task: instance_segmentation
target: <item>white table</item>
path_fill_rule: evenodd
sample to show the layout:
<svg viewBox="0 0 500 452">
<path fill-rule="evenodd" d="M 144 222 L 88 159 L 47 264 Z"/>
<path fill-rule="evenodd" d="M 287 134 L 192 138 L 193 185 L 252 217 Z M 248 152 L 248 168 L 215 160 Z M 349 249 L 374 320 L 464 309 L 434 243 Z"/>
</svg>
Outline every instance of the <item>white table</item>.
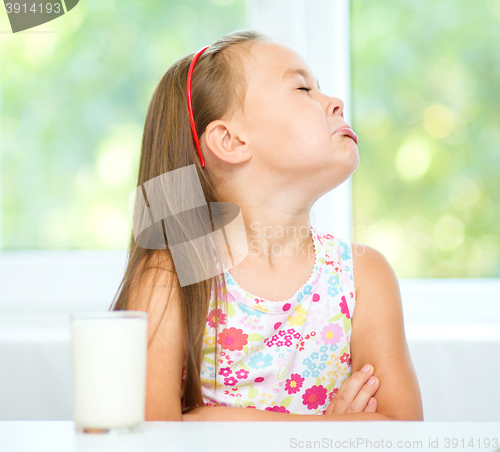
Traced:
<svg viewBox="0 0 500 452">
<path fill-rule="evenodd" d="M 0 452 L 131 452 L 146 451 L 150 452 L 229 451 L 245 452 L 250 451 L 330 450 L 377 450 L 381 449 L 431 451 L 469 450 L 476 452 L 500 450 L 500 422 L 425 422 L 420 421 L 318 422 L 145 422 L 140 433 L 105 435 L 75 433 L 74 421 L 0 421 Z M 484 447 L 484 438 L 497 438 L 497 447 Z M 446 438 L 458 440 L 457 448 L 446 442 Z M 474 440 L 474 448 L 466 446 L 470 440 Z M 438 447 L 429 447 L 430 439 Z M 218 443 L 214 444 L 209 438 L 216 438 Z M 336 440 L 344 443 L 335 447 Z M 461 447 L 464 438 L 466 447 Z M 366 441 L 372 441 L 371 447 Z M 315 448 L 312 441 L 317 441 Z M 388 440 L 393 443 L 388 447 Z"/>
</svg>

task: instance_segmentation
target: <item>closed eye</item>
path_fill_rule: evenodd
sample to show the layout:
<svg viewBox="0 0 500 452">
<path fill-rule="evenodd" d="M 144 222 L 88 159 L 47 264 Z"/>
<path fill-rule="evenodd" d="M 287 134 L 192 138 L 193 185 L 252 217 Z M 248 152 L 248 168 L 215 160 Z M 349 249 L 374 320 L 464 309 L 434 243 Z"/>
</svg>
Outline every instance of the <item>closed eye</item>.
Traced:
<svg viewBox="0 0 500 452">
<path fill-rule="evenodd" d="M 304 91 L 308 92 L 312 90 L 312 87 L 305 86 L 303 87 L 297 88 L 300 90 L 306 90 Z"/>
</svg>

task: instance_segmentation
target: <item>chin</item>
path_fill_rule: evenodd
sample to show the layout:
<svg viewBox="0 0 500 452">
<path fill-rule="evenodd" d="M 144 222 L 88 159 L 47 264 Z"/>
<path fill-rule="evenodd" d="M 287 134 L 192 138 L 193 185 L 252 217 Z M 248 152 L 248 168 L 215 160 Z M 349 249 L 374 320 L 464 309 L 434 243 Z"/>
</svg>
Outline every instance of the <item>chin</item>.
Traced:
<svg viewBox="0 0 500 452">
<path fill-rule="evenodd" d="M 355 172 L 358 167 L 360 162 L 360 158 L 359 153 L 357 146 L 356 147 L 356 152 L 352 154 L 353 159 L 353 163 L 352 168 L 353 166 L 352 172 Z"/>
<path fill-rule="evenodd" d="M 357 169 L 360 163 L 360 159 L 359 154 L 357 156 L 356 163 L 354 171 Z"/>
</svg>

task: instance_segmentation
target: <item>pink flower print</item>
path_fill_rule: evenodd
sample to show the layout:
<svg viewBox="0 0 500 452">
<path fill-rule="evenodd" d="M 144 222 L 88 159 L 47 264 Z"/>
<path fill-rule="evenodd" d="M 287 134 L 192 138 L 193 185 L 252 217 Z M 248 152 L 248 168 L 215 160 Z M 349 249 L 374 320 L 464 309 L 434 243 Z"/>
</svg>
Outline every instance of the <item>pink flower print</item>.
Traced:
<svg viewBox="0 0 500 452">
<path fill-rule="evenodd" d="M 235 374 L 238 379 L 246 379 L 249 373 L 248 371 L 244 369 L 241 369 L 237 371 L 236 370 Z"/>
<path fill-rule="evenodd" d="M 317 406 L 323 405 L 326 399 L 327 391 L 322 385 L 315 385 L 306 390 L 302 397 L 303 399 L 303 404 L 308 406 L 306 407 L 311 410 L 319 407 Z"/>
<path fill-rule="evenodd" d="M 224 379 L 224 384 L 228 386 L 232 386 L 236 384 L 238 381 L 237 379 L 232 376 Z"/>
<path fill-rule="evenodd" d="M 291 412 L 287 410 L 286 407 L 282 406 L 275 406 L 271 407 L 266 407 L 265 410 L 277 412 L 285 413 L 289 413 Z"/>
<path fill-rule="evenodd" d="M 283 346 L 283 341 L 279 341 L 275 344 L 279 347 Z"/>
<path fill-rule="evenodd" d="M 292 334 L 296 331 L 292 328 L 290 329 L 289 330 L 288 328 L 287 333 L 291 335 Z"/>
<path fill-rule="evenodd" d="M 280 330 L 278 333 L 279 336 L 283 336 L 287 333 L 283 330 Z"/>
<path fill-rule="evenodd" d="M 227 349 L 231 351 L 242 350 L 244 345 L 248 343 L 247 339 L 249 335 L 244 333 L 242 329 L 237 329 L 232 327 L 230 328 L 225 328 L 222 332 L 218 334 L 218 344 L 222 346 L 223 349 Z"/>
<path fill-rule="evenodd" d="M 333 389 L 330 393 L 328 399 L 329 397 L 329 402 L 331 402 L 334 397 L 337 393 L 339 389 L 340 388 L 337 388 Z"/>
<path fill-rule="evenodd" d="M 302 377 L 297 373 L 293 373 L 295 374 L 291 374 L 291 378 L 286 380 L 285 390 L 289 393 L 287 394 L 293 394 L 299 392 L 305 379 Z"/>
<path fill-rule="evenodd" d="M 347 318 L 350 319 L 350 315 L 348 307 L 345 296 L 343 296 L 341 297 L 342 301 L 339 305 L 341 309 L 342 314 L 346 315 Z"/>
<path fill-rule="evenodd" d="M 293 334 L 293 336 L 295 339 L 299 339 L 300 338 L 300 334 L 299 332 L 295 332 L 297 333 Z"/>
<path fill-rule="evenodd" d="M 326 325 L 321 332 L 321 337 L 324 343 L 333 345 L 339 342 L 344 333 L 341 327 L 336 323 L 331 323 Z"/>
<path fill-rule="evenodd" d="M 226 322 L 227 316 L 221 309 L 217 309 L 217 313 L 218 319 L 219 324 L 225 324 Z M 210 326 L 210 327 L 215 328 L 215 309 L 212 309 L 209 314 L 207 319 Z"/>
<path fill-rule="evenodd" d="M 285 346 L 287 347 L 291 347 L 292 345 L 292 341 L 288 340 L 286 341 L 285 342 Z"/>
<path fill-rule="evenodd" d="M 344 363 L 349 360 L 349 355 L 348 353 L 344 353 L 344 354 L 340 356 L 340 359 L 341 363 Z"/>
<path fill-rule="evenodd" d="M 219 375 L 221 375 L 225 377 L 229 376 L 231 374 L 231 370 L 230 367 L 226 367 L 224 368 L 220 368 L 219 373 Z"/>
</svg>

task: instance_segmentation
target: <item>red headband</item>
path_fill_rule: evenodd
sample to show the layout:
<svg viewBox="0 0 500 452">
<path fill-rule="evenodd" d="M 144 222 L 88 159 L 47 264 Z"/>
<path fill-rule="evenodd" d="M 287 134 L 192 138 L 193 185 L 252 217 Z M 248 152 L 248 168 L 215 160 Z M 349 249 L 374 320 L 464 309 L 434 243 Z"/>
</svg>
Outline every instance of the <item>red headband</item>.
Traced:
<svg viewBox="0 0 500 452">
<path fill-rule="evenodd" d="M 205 165 L 204 159 L 201 151 L 199 142 L 196 130 L 194 118 L 192 109 L 191 90 L 191 85 L 192 75 L 194 68 L 196 62 L 199 57 L 210 45 L 197 52 L 192 61 L 189 68 L 187 79 L 187 102 L 191 128 L 194 138 L 195 143 L 201 163 L 202 169 Z"/>
</svg>

